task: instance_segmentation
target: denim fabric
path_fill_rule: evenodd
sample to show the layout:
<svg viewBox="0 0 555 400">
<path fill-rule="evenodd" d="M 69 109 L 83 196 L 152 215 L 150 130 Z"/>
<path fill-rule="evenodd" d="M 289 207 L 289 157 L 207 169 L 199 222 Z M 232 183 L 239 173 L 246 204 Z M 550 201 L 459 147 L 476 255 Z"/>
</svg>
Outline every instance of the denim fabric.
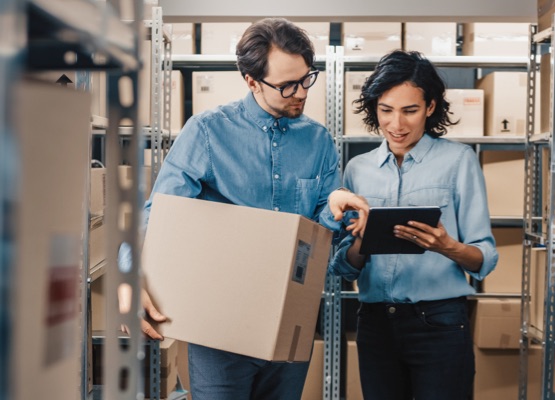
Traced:
<svg viewBox="0 0 555 400">
<path fill-rule="evenodd" d="M 355 268 L 347 262 L 346 253 L 353 240 L 351 234 L 342 240 L 330 265 L 331 272 L 348 280 L 357 280 L 359 289 L 359 300 L 363 302 L 388 302 L 413 303 L 424 300 L 434 300 L 464 296 L 476 292 L 469 284 L 464 272 L 480 280 L 495 268 L 498 257 L 491 229 L 484 178 L 476 154 L 469 146 L 440 138 L 435 139 L 425 134 L 415 147 L 408 152 L 399 169 L 394 156 L 389 150 L 385 140 L 378 149 L 351 159 L 345 170 L 344 186 L 365 197 L 371 206 L 439 206 L 442 212 L 441 221 L 449 235 L 460 242 L 477 247 L 483 253 L 483 264 L 478 272 L 467 271 L 448 258 L 435 252 L 427 251 L 423 254 L 402 254 L 372 255 L 361 270 Z M 327 207 L 320 215 L 320 222 L 326 227 L 338 229 L 338 224 L 334 221 Z"/>
<path fill-rule="evenodd" d="M 325 205 L 329 194 L 340 185 L 340 177 L 338 167 L 339 157 L 332 137 L 322 125 L 303 115 L 296 119 L 281 118 L 277 120 L 260 107 L 250 92 L 245 98 L 192 117 L 187 122 L 172 146 L 162 166 L 150 197 L 145 206 L 147 219 L 153 196 L 156 192 L 272 210 L 300 214 L 315 221 Z"/>
<path fill-rule="evenodd" d="M 309 364 L 308 362 L 293 363 L 279 362 L 272 362 L 197 345 L 188 344 L 191 390 L 191 395 L 196 400 L 300 400 Z"/>
<path fill-rule="evenodd" d="M 467 400 L 471 394 L 473 379 L 475 373 L 473 347 L 468 318 L 467 303 L 465 298 L 407 304 L 385 303 L 362 303 L 358 315 L 357 346 L 359 357 L 360 375 L 364 399 L 411 400 Z"/>
</svg>

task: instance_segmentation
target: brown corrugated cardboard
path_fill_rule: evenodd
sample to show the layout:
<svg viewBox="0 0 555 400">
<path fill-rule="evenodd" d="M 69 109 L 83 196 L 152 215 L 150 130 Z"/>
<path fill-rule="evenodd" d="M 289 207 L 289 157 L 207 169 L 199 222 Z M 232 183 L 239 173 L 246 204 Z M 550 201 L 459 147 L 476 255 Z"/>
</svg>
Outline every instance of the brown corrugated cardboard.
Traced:
<svg viewBox="0 0 555 400">
<path fill-rule="evenodd" d="M 160 399 L 167 399 L 176 387 L 178 372 L 178 341 L 172 339 L 166 338 L 160 342 L 160 362 L 159 366 L 160 370 L 160 379 L 159 383 L 160 391 Z M 150 392 L 150 368 L 147 366 L 151 365 L 148 352 L 145 361 L 145 394 L 148 399 Z"/>
<path fill-rule="evenodd" d="M 446 100 L 450 102 L 450 110 L 453 114 L 449 116 L 452 121 L 459 121 L 456 125 L 447 127 L 447 136 L 466 137 L 470 137 L 483 136 L 484 132 L 484 92 L 480 89 L 447 89 L 445 94 Z"/>
<path fill-rule="evenodd" d="M 344 55 L 368 55 L 381 56 L 393 50 L 401 48 L 401 23 L 389 22 L 345 22 L 343 25 L 343 37 Z"/>
<path fill-rule="evenodd" d="M 519 349 L 520 345 L 520 321 L 521 301 L 517 299 L 478 299 L 473 317 L 474 327 L 474 343 L 481 349 Z"/>
<path fill-rule="evenodd" d="M 324 341 L 318 336 L 314 339 L 313 350 L 307 375 L 302 395 L 301 400 L 321 400 L 323 397 L 323 387 L 324 367 L 323 363 L 324 353 Z"/>
<path fill-rule="evenodd" d="M 365 82 L 367 77 L 371 75 L 372 71 L 345 71 L 345 85 L 344 108 L 344 136 L 366 136 L 371 134 L 367 130 L 363 121 L 364 114 L 358 114 L 354 113 L 356 107 L 352 102 L 360 97 L 362 87 Z"/>
<path fill-rule="evenodd" d="M 427 56 L 456 56 L 457 50 L 457 24 L 453 22 L 448 23 L 420 22 L 411 22 L 405 23 L 404 36 L 404 49 L 411 51 L 418 51 Z"/>
<path fill-rule="evenodd" d="M 194 71 L 192 74 L 192 113 L 196 114 L 244 97 L 248 92 L 248 88 L 246 83 L 238 71 Z"/>
<path fill-rule="evenodd" d="M 13 216 L 16 236 L 14 249 L 13 286 L 12 297 L 8 300 L 14 316 L 11 326 L 11 353 L 16 356 L 10 358 L 11 384 L 15 400 L 42 399 L 73 400 L 80 397 L 79 390 L 82 348 L 80 279 L 83 266 L 83 235 L 87 227 L 86 215 L 89 200 L 85 197 L 88 187 L 91 95 L 87 93 L 42 82 L 21 81 L 15 86 L 12 108 L 14 112 L 14 131 L 17 136 L 19 169 L 17 212 Z"/>
<path fill-rule="evenodd" d="M 106 231 L 103 216 L 97 216 L 90 219 L 89 238 L 89 269 L 93 268 L 105 260 L 106 256 Z"/>
<path fill-rule="evenodd" d="M 186 54 L 195 54 L 194 31 L 194 27 L 193 23 L 172 23 L 172 53 L 177 55 Z"/>
<path fill-rule="evenodd" d="M 529 284 L 530 296 L 530 307 L 529 324 L 540 331 L 544 331 L 545 294 L 546 278 L 546 263 L 547 259 L 546 248 L 532 248 L 531 252 L 530 271 L 530 280 Z"/>
<path fill-rule="evenodd" d="M 330 36 L 330 23 L 326 22 L 295 22 L 295 26 L 296 25 L 305 30 L 309 37 L 314 47 L 315 53 L 317 55 L 326 55 L 326 48 L 329 44 Z"/>
<path fill-rule="evenodd" d="M 476 374 L 475 375 L 473 400 L 501 400 L 514 399 L 518 398 L 519 380 L 519 365 L 520 359 L 519 350 L 482 349 L 474 346 Z M 528 365 L 527 399 L 541 399 L 541 349 L 537 346 L 529 346 Z"/>
<path fill-rule="evenodd" d="M 189 394 L 188 400 L 192 400 L 191 399 L 190 391 L 191 393 L 190 384 L 188 362 L 188 342 L 178 341 L 178 352 L 177 361 L 178 375 L 183 389 L 188 390 Z"/>
<path fill-rule="evenodd" d="M 319 225 L 298 215 L 160 194 L 155 195 L 147 229 L 143 253 L 143 267 L 147 286 L 154 301 L 171 322 L 162 325 L 164 336 L 267 360 L 284 361 L 307 361 L 310 355 L 318 312 L 328 261 L 331 233 Z"/>
<path fill-rule="evenodd" d="M 498 56 L 527 57 L 529 44 L 529 23 L 467 23 L 463 25 L 463 44 L 462 53 L 466 56 Z"/>
<path fill-rule="evenodd" d="M 363 400 L 360 377 L 356 338 L 356 333 L 352 332 L 347 332 L 346 336 L 347 340 L 346 374 L 346 398 L 350 400 Z"/>
<path fill-rule="evenodd" d="M 524 210 L 524 175 L 525 171 L 524 158 L 524 152 L 518 151 L 482 151 L 482 166 L 486 184 L 488 203 L 490 215 L 496 217 L 505 216 L 522 217 Z"/>
<path fill-rule="evenodd" d="M 526 134 L 527 76 L 527 72 L 503 71 L 495 71 L 488 74 L 484 77 L 476 82 L 476 89 L 484 89 L 485 109 L 485 135 L 490 136 L 500 135 L 507 136 L 522 136 Z M 540 107 L 536 107 L 535 114 L 535 120 L 540 122 Z M 536 89 L 536 104 L 540 104 L 540 91 Z M 536 123 L 535 127 L 536 133 L 540 133 L 540 124 Z"/>
<path fill-rule="evenodd" d="M 106 168 L 91 168 L 90 173 L 90 192 L 89 211 L 92 216 L 98 216 L 104 214 L 104 209 L 106 205 Z"/>
<path fill-rule="evenodd" d="M 235 55 L 236 51 L 236 47 L 245 30 L 252 24 L 250 23 L 234 22 L 225 22 L 221 23 L 201 23 L 201 54 L 231 55 Z"/>
<path fill-rule="evenodd" d="M 555 0 L 537 0 L 538 12 L 538 30 L 542 31 L 551 27 L 552 25 L 553 15 L 555 12 Z"/>
<path fill-rule="evenodd" d="M 304 114 L 325 126 L 326 124 L 326 98 L 327 100 L 326 91 L 326 71 L 320 71 L 318 78 L 315 84 L 309 89 L 305 105 Z"/>
<path fill-rule="evenodd" d="M 174 69 L 171 74 L 171 118 L 170 129 L 172 134 L 178 134 L 181 130 L 185 121 L 184 102 L 185 104 L 185 91 L 182 72 Z"/>
<path fill-rule="evenodd" d="M 539 132 L 543 133 L 550 132 L 551 95 L 550 91 L 551 79 L 551 55 L 547 53 L 541 56 L 540 63 L 540 77 L 536 77 L 536 85 L 538 81 L 540 85 L 540 109 Z M 537 126 L 539 121 L 534 121 Z"/>
<path fill-rule="evenodd" d="M 522 284 L 523 239 L 524 235 L 522 228 L 493 228 L 492 232 L 496 241 L 497 250 L 499 254 L 499 259 L 495 270 L 488 275 L 483 281 L 482 290 L 487 293 L 520 293 Z"/>
</svg>

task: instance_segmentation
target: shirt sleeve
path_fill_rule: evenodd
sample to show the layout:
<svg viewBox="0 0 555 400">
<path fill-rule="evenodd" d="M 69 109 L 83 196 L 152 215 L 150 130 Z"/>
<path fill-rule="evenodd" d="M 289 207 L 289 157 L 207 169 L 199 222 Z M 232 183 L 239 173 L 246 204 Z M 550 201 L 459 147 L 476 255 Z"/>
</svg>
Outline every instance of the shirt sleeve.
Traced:
<svg viewBox="0 0 555 400">
<path fill-rule="evenodd" d="M 339 156 L 330 134 L 327 149 L 327 155 L 324 162 L 324 166 L 322 169 L 322 173 L 320 177 L 321 181 L 321 186 L 320 197 L 317 204 L 314 217 L 314 221 L 318 221 L 322 211 L 327 208 L 329 213 L 329 208 L 327 205 L 328 198 L 331 192 L 340 187 L 341 178 L 339 168 Z M 328 227 L 328 229 L 335 230 L 332 228 Z M 333 215 L 331 219 L 333 220 Z"/>
<path fill-rule="evenodd" d="M 485 180 L 477 158 L 472 149 L 468 148 L 463 154 L 456 182 L 457 187 L 458 199 L 457 217 L 460 241 L 468 245 L 476 246 L 482 253 L 483 257 L 482 265 L 479 271 L 475 272 L 467 270 L 466 272 L 476 279 L 481 280 L 485 278 L 489 273 L 493 271 L 497 264 L 498 256 L 493 235 L 491 229 L 491 224 L 487 200 Z"/>
</svg>

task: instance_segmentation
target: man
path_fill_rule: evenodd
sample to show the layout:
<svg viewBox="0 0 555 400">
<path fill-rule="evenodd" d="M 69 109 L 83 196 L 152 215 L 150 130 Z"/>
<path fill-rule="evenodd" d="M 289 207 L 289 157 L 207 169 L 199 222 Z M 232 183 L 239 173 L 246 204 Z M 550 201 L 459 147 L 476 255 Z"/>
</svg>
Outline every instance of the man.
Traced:
<svg viewBox="0 0 555 400">
<path fill-rule="evenodd" d="M 332 137 L 323 125 L 303 115 L 309 89 L 318 79 L 318 71 L 313 66 L 314 52 L 311 42 L 305 32 L 285 19 L 267 18 L 251 25 L 245 32 L 237 46 L 237 64 L 250 92 L 244 98 L 194 116 L 189 119 L 167 155 L 153 188 L 153 194 L 157 192 L 226 203 L 300 214 L 315 221 L 327 202 L 328 195 L 341 184 L 338 168 L 339 159 Z M 309 363 L 294 363 L 272 362 L 196 345 L 189 344 L 189 364 L 192 396 L 195 400 L 284 399 L 300 399 Z M 150 317 L 159 322 L 166 320 L 152 305 L 147 293 L 143 292 L 143 304 Z M 154 338 L 162 338 L 147 322 L 143 321 L 143 332 Z M 355 197 L 351 192 L 337 193 L 338 198 Z M 147 219 L 153 196 L 145 204 Z M 340 205 L 339 213 L 350 205 L 348 200 Z M 219 265 L 206 265 L 206 268 L 226 268 Z"/>
</svg>

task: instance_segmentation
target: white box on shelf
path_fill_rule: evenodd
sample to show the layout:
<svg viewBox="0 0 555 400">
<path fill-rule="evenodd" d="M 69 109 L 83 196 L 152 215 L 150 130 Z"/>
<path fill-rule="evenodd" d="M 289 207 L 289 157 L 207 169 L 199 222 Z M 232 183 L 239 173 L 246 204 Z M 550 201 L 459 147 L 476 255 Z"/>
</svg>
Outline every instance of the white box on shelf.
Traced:
<svg viewBox="0 0 555 400">
<path fill-rule="evenodd" d="M 447 136 L 466 137 L 479 137 L 484 135 L 484 91 L 480 89 L 447 89 L 445 95 L 446 100 L 450 102 L 450 110 L 453 114 L 449 116 L 452 121 L 458 121 L 458 123 L 447 128 Z"/>
<path fill-rule="evenodd" d="M 402 47 L 401 40 L 401 23 L 391 22 L 345 22 L 343 25 L 343 35 L 342 40 L 345 55 L 379 56 L 380 57 L 391 51 Z"/>
<path fill-rule="evenodd" d="M 405 23 L 404 38 L 404 49 L 412 51 L 418 51 L 422 53 L 426 56 L 456 56 L 457 52 L 457 23 L 411 22 Z"/>
</svg>

